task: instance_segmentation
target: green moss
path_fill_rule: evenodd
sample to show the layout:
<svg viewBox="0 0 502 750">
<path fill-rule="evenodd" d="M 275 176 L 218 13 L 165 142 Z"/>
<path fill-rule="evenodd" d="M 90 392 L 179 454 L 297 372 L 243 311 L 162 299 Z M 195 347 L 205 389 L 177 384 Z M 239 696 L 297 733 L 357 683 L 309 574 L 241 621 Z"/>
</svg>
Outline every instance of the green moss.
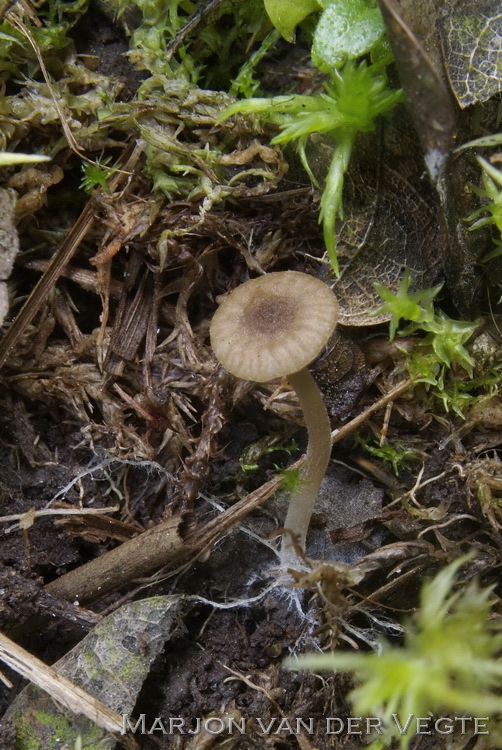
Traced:
<svg viewBox="0 0 502 750">
<path fill-rule="evenodd" d="M 33 708 L 15 716 L 16 736 L 16 750 L 55 750 L 60 747 L 73 748 L 80 736 L 82 740 L 82 750 L 103 750 L 103 730 L 87 720 L 76 720 L 75 724 L 68 720 L 62 712 L 58 712 L 55 704 L 43 695 L 42 701 L 47 703 L 47 708 Z"/>
<path fill-rule="evenodd" d="M 430 711 L 444 717 L 444 711 L 482 716 L 497 716 L 500 711 L 500 689 L 502 685 L 502 662 L 499 657 L 502 646 L 502 633 L 500 625 L 492 611 L 495 602 L 492 596 L 493 587 L 483 589 L 473 580 L 457 591 L 453 581 L 460 568 L 472 556 L 465 556 L 454 561 L 423 586 L 420 607 L 408 624 L 403 647 L 394 647 L 382 640 L 380 653 L 337 652 L 301 657 L 287 662 L 289 668 L 300 669 L 351 671 L 360 682 L 350 695 L 354 711 L 361 716 L 380 716 L 386 729 L 385 746 L 390 745 L 395 738 L 401 749 L 406 750 L 412 739 L 412 732 L 400 733 L 392 717 L 398 715 L 403 725 L 410 714 L 419 717 L 428 716 Z"/>
<path fill-rule="evenodd" d="M 439 398 L 447 411 L 451 410 L 462 416 L 464 407 L 472 404 L 470 394 L 480 385 L 474 377 L 475 362 L 465 345 L 473 336 L 479 325 L 479 321 L 462 321 L 453 319 L 434 307 L 434 300 L 442 286 L 410 292 L 411 277 L 407 270 L 396 293 L 379 284 L 374 286 L 385 302 L 375 313 L 390 313 L 390 335 L 391 341 L 396 335 L 408 336 L 421 332 L 425 334 L 418 345 L 406 359 L 404 365 L 413 381 L 425 385 L 427 392 Z M 462 384 L 462 377 L 452 380 L 447 378 L 448 371 L 455 365 L 460 366 L 470 378 L 470 383 Z M 405 327 L 397 331 L 402 319 L 412 321 Z"/>
<path fill-rule="evenodd" d="M 357 63 L 350 60 L 339 70 L 333 70 L 331 76 L 324 86 L 325 92 L 315 96 L 291 95 L 268 98 L 255 98 L 239 101 L 227 108 L 219 118 L 219 123 L 236 113 L 257 114 L 279 125 L 281 131 L 271 142 L 275 144 L 285 144 L 296 140 L 299 154 L 304 167 L 312 181 L 317 184 L 305 154 L 309 136 L 315 133 L 323 133 L 332 138 L 334 145 L 333 153 L 326 177 L 325 185 L 321 199 L 319 221 L 323 226 L 324 239 L 328 256 L 334 271 L 338 274 L 338 262 L 336 252 L 335 222 L 339 218 L 343 218 L 343 204 L 342 200 L 344 177 L 348 169 L 357 133 L 373 131 L 379 116 L 389 112 L 402 98 L 402 91 L 393 89 L 388 86 L 385 67 L 379 64 L 369 65 L 364 61 Z"/>
</svg>

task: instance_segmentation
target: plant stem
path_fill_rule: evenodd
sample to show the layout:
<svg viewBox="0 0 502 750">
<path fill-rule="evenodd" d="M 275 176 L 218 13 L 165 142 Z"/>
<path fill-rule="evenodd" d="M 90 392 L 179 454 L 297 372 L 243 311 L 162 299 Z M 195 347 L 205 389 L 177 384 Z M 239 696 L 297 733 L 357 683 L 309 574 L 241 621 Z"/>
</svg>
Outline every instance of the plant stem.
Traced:
<svg viewBox="0 0 502 750">
<path fill-rule="evenodd" d="M 296 393 L 305 418 L 308 434 L 308 444 L 305 462 L 301 470 L 299 485 L 292 495 L 285 521 L 284 527 L 296 535 L 303 551 L 312 512 L 321 482 L 326 472 L 331 450 L 331 430 L 329 418 L 319 388 L 306 367 L 298 372 L 287 376 Z M 298 564 L 298 557 L 293 543 L 289 535 L 284 535 L 281 550 L 281 565 Z"/>
<path fill-rule="evenodd" d="M 337 143 L 332 158 L 320 204 L 321 211 L 319 219 L 323 224 L 324 238 L 328 256 L 336 276 L 339 272 L 336 250 L 335 219 L 343 217 L 343 206 L 342 199 L 344 180 L 344 176 L 348 168 L 356 133 L 352 130 L 341 130 L 336 132 Z"/>
</svg>

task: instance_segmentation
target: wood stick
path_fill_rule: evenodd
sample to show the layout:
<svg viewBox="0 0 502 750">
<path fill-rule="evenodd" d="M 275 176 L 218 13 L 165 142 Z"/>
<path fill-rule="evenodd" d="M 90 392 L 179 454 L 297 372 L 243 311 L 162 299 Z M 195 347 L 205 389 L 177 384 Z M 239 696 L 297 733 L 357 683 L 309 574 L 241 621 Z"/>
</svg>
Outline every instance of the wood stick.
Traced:
<svg viewBox="0 0 502 750">
<path fill-rule="evenodd" d="M 183 537 L 181 531 L 182 517 L 172 518 L 140 534 L 101 556 L 71 571 L 45 586 L 45 590 L 53 595 L 83 603 L 102 595 L 136 578 L 146 576 L 167 565 L 191 556 L 200 554 L 273 493 L 280 483 L 280 477 L 275 477 L 219 515 L 203 527 L 191 530 Z"/>
<path fill-rule="evenodd" d="M 405 379 L 399 383 L 375 402 L 368 407 L 362 412 L 346 424 L 332 432 L 332 445 L 340 441 L 366 421 L 371 415 L 383 407 L 403 394 L 412 386 L 413 382 L 411 379 Z"/>
</svg>

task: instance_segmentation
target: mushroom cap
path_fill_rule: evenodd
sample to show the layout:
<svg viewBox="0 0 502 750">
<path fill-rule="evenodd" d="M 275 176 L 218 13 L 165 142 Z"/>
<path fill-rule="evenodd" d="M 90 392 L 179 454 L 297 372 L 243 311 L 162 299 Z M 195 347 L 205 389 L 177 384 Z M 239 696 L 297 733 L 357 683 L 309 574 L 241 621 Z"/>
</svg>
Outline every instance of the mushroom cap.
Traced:
<svg viewBox="0 0 502 750">
<path fill-rule="evenodd" d="M 271 273 L 246 282 L 225 297 L 213 317 L 210 328 L 211 345 L 216 356 L 225 369 L 237 377 L 258 382 L 263 382 L 299 371 L 315 359 L 327 342 L 336 325 L 338 314 L 338 304 L 334 294 L 326 284 L 318 279 L 301 272 L 286 271 Z"/>
</svg>

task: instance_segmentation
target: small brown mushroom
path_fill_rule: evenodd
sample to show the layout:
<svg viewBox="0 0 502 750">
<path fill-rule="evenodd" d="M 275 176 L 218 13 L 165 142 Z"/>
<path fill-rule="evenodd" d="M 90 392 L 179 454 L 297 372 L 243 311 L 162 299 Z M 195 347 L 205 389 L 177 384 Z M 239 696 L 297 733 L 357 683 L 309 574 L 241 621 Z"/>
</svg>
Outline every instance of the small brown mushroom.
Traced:
<svg viewBox="0 0 502 750">
<path fill-rule="evenodd" d="M 285 521 L 285 528 L 297 536 L 303 550 L 312 511 L 322 479 L 326 470 L 331 450 L 331 431 L 329 419 L 321 394 L 307 366 L 322 350 L 335 328 L 338 316 L 338 304 L 333 293 L 322 281 L 300 272 L 288 271 L 271 273 L 245 283 L 226 296 L 212 319 L 210 331 L 211 344 L 216 357 L 229 372 L 240 378 L 260 382 L 286 376 L 296 393 L 303 411 L 308 431 L 308 446 L 305 461 L 302 467 L 299 485 L 292 495 Z M 285 565 L 297 562 L 294 545 L 289 537 L 282 537 L 281 562 Z"/>
</svg>

